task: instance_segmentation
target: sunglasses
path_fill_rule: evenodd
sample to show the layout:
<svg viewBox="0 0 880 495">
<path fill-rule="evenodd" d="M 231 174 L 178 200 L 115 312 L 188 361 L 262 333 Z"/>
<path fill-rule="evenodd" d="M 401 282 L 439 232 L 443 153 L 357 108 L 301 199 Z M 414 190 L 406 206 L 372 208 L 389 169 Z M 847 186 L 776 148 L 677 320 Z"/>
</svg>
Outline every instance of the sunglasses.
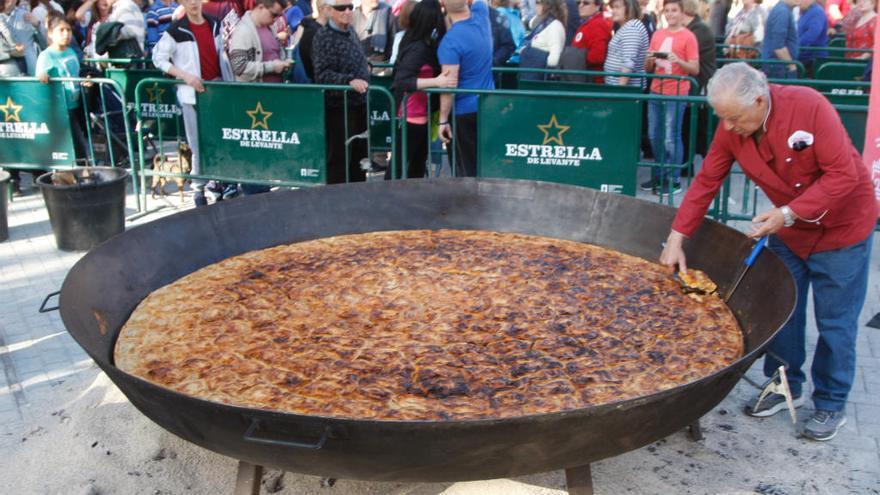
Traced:
<svg viewBox="0 0 880 495">
<path fill-rule="evenodd" d="M 341 12 L 348 10 L 353 10 L 354 7 L 353 4 L 348 4 L 346 5 L 336 5 L 330 6 L 335 10 Z"/>
</svg>

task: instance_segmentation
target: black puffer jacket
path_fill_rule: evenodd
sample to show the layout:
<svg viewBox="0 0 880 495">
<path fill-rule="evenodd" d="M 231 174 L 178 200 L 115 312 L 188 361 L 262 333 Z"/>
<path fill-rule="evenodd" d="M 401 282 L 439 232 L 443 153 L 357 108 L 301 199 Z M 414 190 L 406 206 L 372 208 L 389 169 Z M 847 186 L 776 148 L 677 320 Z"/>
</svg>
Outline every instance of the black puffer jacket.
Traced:
<svg viewBox="0 0 880 495">
<path fill-rule="evenodd" d="M 315 82 L 319 84 L 327 84 L 348 85 L 354 78 L 369 81 L 370 75 L 369 68 L 361 44 L 351 28 L 346 31 L 341 31 L 329 25 L 322 27 L 314 36 L 312 52 L 315 77 Z M 343 91 L 327 91 L 327 106 L 333 108 L 343 108 Z M 349 91 L 349 105 L 362 106 L 366 104 L 366 94 L 360 94 L 354 91 Z"/>
<path fill-rule="evenodd" d="M 417 80 L 422 67 L 426 64 L 431 66 L 435 77 L 440 74 L 440 66 L 437 58 L 436 47 L 429 46 L 424 40 L 417 40 L 401 46 L 394 67 L 394 76 L 391 88 L 398 107 L 401 103 L 405 93 L 412 93 L 417 91 Z M 431 94 L 431 111 L 439 110 L 439 95 Z"/>
</svg>

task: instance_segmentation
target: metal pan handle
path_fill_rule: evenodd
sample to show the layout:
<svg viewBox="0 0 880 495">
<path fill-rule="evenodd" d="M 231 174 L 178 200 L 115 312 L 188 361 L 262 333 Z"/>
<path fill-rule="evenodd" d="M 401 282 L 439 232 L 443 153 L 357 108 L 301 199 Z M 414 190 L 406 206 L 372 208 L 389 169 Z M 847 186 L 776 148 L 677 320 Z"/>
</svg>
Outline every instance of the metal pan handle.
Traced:
<svg viewBox="0 0 880 495">
<path fill-rule="evenodd" d="M 59 306 L 57 305 L 51 307 L 47 307 L 48 302 L 52 297 L 60 295 L 61 291 L 56 291 L 47 295 L 40 306 L 39 311 L 41 313 L 46 313 L 54 311 L 59 309 Z"/>
<path fill-rule="evenodd" d="M 254 434 L 260 425 L 260 420 L 252 417 L 250 425 L 243 436 L 245 441 L 269 445 L 304 449 L 317 450 L 322 448 L 325 444 L 330 434 L 331 429 L 329 425 L 325 426 L 319 439 L 313 443 L 274 439 L 257 436 Z"/>
</svg>

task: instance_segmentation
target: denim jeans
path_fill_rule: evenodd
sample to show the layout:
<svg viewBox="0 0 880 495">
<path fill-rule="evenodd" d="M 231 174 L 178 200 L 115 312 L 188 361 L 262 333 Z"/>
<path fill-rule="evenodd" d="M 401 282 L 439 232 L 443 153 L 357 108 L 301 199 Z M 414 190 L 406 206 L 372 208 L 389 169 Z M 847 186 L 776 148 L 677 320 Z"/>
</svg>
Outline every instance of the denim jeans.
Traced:
<svg viewBox="0 0 880 495">
<path fill-rule="evenodd" d="M 811 368 L 814 390 L 812 398 L 817 409 L 840 411 L 844 408 L 855 375 L 856 343 L 859 315 L 865 299 L 873 233 L 866 240 L 841 249 L 811 254 L 805 261 L 799 258 L 775 236 L 771 236 L 768 245 L 785 263 L 791 272 L 796 283 L 797 305 L 790 319 L 773 340 L 768 349 L 790 365 L 786 373 L 793 395 L 801 395 L 805 374 L 801 369 L 806 359 L 805 341 L 806 311 L 808 287 L 812 284 L 815 318 L 819 334 Z M 764 362 L 764 374 L 769 377 L 781 363 L 768 354 Z"/>
<path fill-rule="evenodd" d="M 681 137 L 685 104 L 665 101 L 651 100 L 648 104 L 648 129 L 653 155 L 657 163 L 679 164 L 683 162 L 684 149 Z M 681 174 L 680 168 L 669 169 L 655 166 L 652 170 L 652 177 L 655 182 L 661 183 L 667 176 L 674 182 L 678 182 Z"/>
<path fill-rule="evenodd" d="M 762 69 L 769 79 L 798 79 L 798 74 L 797 70 L 793 71 L 789 70 L 787 65 L 783 64 L 763 64 Z"/>
</svg>

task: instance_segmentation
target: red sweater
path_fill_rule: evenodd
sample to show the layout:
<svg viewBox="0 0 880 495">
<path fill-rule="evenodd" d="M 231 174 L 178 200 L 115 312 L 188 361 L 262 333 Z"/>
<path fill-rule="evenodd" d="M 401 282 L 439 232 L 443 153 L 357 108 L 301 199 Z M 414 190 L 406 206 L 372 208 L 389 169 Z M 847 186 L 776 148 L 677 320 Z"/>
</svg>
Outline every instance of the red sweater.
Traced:
<svg viewBox="0 0 880 495">
<path fill-rule="evenodd" d="M 587 70 L 598 71 L 602 71 L 607 54 L 607 50 L 612 34 L 611 32 L 612 26 L 610 21 L 604 18 L 601 11 L 583 22 L 576 34 L 572 42 L 572 46 L 576 48 L 582 48 L 587 50 L 586 60 Z M 596 83 L 603 82 L 597 78 Z"/>
<path fill-rule="evenodd" d="M 759 144 L 751 137 L 744 137 L 724 129 L 723 123 L 719 125 L 707 156 L 686 195 L 672 225 L 673 229 L 690 237 L 698 228 L 710 204 L 729 172 L 734 161 L 738 162 L 747 176 L 756 183 L 776 207 L 788 205 L 799 218 L 813 221 L 797 220 L 792 227 L 782 229 L 776 234 L 798 256 L 805 259 L 812 253 L 838 249 L 863 241 L 873 229 L 877 218 L 877 206 L 870 174 L 831 104 L 815 90 L 805 87 L 771 85 L 772 107 L 766 125 L 767 130 Z M 788 143 L 789 137 L 799 130 L 811 134 L 814 140 L 812 145 L 801 151 L 793 150 Z"/>
</svg>

